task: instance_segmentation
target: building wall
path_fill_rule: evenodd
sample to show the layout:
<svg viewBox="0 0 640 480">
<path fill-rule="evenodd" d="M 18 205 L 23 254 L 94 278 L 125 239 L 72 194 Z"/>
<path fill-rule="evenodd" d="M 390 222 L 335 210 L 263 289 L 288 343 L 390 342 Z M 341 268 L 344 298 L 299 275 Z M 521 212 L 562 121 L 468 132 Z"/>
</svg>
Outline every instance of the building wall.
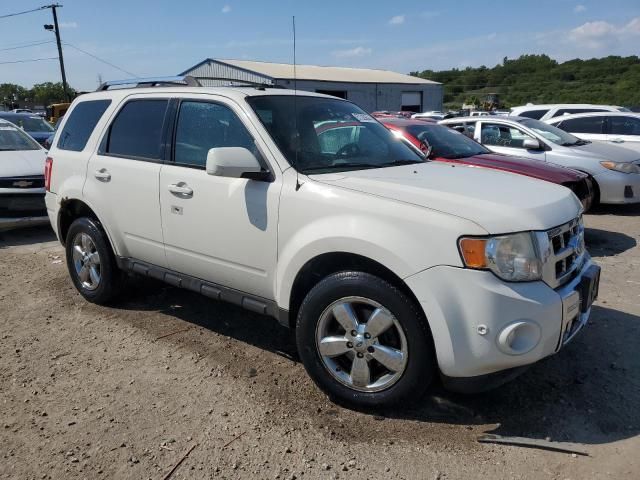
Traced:
<svg viewBox="0 0 640 480">
<path fill-rule="evenodd" d="M 328 90 L 347 91 L 347 99 L 355 103 L 368 112 L 384 110 L 397 111 L 401 110 L 401 92 L 422 92 L 422 111 L 435 110 L 441 110 L 443 103 L 443 89 L 441 84 L 372 84 L 327 82 L 319 81 L 297 80 L 297 88 L 306 91 Z M 275 84 L 287 88 L 293 89 L 293 80 L 276 79 Z"/>
</svg>

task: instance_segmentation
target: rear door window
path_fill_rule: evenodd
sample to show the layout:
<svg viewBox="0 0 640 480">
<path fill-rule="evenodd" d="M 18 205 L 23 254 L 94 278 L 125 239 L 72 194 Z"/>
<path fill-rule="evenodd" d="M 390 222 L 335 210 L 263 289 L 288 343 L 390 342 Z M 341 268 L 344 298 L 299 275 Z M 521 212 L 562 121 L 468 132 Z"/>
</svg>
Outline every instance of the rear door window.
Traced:
<svg viewBox="0 0 640 480">
<path fill-rule="evenodd" d="M 517 128 L 506 125 L 489 123 L 482 123 L 481 132 L 481 143 L 485 145 L 505 147 L 516 148 L 524 148 L 523 143 L 525 139 L 532 139 L 534 138 Z"/>
<path fill-rule="evenodd" d="M 552 117 L 553 118 L 560 116 L 572 114 L 582 113 L 599 112 L 605 112 L 608 110 L 597 108 L 564 108 L 556 111 Z"/>
<path fill-rule="evenodd" d="M 163 127 L 168 103 L 167 99 L 152 99 L 147 100 L 131 100 L 122 108 L 111 125 L 106 139 L 105 154 L 110 155 L 153 160 L 159 160 L 162 156 L 162 145 Z"/>
<path fill-rule="evenodd" d="M 57 143 L 57 148 L 62 150 L 77 151 L 82 151 L 85 147 L 88 140 L 96 125 L 110 104 L 112 100 L 94 100 L 79 103 L 72 111 L 64 126 Z"/>
<path fill-rule="evenodd" d="M 610 133 L 613 135 L 640 135 L 640 118 L 632 117 L 613 116 L 609 117 L 610 129 Z"/>
</svg>

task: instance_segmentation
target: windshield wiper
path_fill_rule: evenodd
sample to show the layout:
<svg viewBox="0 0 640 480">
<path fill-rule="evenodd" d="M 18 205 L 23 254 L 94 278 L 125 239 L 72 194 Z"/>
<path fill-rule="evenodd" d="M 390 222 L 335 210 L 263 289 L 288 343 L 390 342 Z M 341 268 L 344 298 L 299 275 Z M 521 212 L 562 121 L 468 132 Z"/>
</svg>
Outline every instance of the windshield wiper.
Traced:
<svg viewBox="0 0 640 480">
<path fill-rule="evenodd" d="M 395 160 L 391 162 L 380 165 L 380 167 L 393 166 L 409 165 L 410 164 L 422 163 L 426 162 L 424 160 L 408 159 L 398 159 L 400 160 Z"/>
<path fill-rule="evenodd" d="M 365 169 L 380 168 L 380 165 L 374 165 L 366 163 L 360 163 L 354 162 L 352 163 L 343 163 L 332 165 L 317 166 L 305 168 L 302 172 L 304 173 L 314 171 L 322 170 L 326 170 L 343 169 L 343 168 L 350 169 Z"/>
</svg>

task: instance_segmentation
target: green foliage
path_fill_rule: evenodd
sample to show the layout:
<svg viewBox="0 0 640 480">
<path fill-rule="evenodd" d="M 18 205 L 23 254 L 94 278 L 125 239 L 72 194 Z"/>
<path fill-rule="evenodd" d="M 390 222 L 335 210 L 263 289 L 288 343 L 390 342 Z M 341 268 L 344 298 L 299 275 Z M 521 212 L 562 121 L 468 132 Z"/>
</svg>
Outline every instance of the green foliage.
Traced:
<svg viewBox="0 0 640 480">
<path fill-rule="evenodd" d="M 46 82 L 39 84 L 35 84 L 30 90 L 18 85 L 7 83 L 0 84 L 0 104 L 10 107 L 14 104 L 23 106 L 26 102 L 46 106 L 55 103 L 67 102 L 61 82 Z M 70 88 L 70 93 L 73 99 L 76 93 L 74 89 Z"/>
<path fill-rule="evenodd" d="M 505 57 L 502 63 L 492 68 L 485 67 L 458 69 L 439 71 L 425 70 L 421 72 L 412 72 L 412 75 L 444 83 L 444 104 L 450 107 L 458 107 L 467 100 L 473 97 L 483 100 L 487 93 L 499 93 L 502 106 L 507 107 L 531 103 L 583 103 L 612 104 L 626 106 L 640 106 L 640 58 L 636 56 L 623 57 L 613 56 L 597 59 L 584 60 L 576 59 L 560 63 L 545 55 L 523 55 L 516 59 L 511 60 Z"/>
</svg>

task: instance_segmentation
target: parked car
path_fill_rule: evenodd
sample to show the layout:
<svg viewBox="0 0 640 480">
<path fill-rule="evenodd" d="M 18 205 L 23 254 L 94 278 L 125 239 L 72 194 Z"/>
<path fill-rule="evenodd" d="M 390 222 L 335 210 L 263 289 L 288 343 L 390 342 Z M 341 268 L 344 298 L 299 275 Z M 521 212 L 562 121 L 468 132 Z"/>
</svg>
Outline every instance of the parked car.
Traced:
<svg viewBox="0 0 640 480">
<path fill-rule="evenodd" d="M 610 143 L 640 152 L 640 114 L 621 112 L 595 112 L 579 114 L 568 115 L 547 120 L 549 124 L 571 133 L 581 139 Z"/>
<path fill-rule="evenodd" d="M 0 118 L 0 231 L 21 226 L 49 223 L 44 200 L 44 176 L 45 150 L 28 135 L 15 125 Z"/>
<path fill-rule="evenodd" d="M 24 130 L 26 132 L 40 144 L 44 145 L 45 140 L 49 137 L 54 130 L 53 126 L 41 117 L 40 116 L 28 113 L 10 113 L 2 112 L 0 114 L 0 118 L 10 122 Z"/>
<path fill-rule="evenodd" d="M 586 324 L 598 289 L 599 269 L 586 253 L 580 202 L 567 188 L 515 174 L 505 186 L 505 172 L 429 161 L 395 137 L 385 127 L 350 101 L 315 93 L 266 88 L 168 86 L 166 77 L 156 88 L 122 88 L 86 94 L 76 99 L 60 124 L 47 160 L 47 206 L 52 226 L 66 250 L 67 266 L 74 285 L 84 298 L 95 303 L 110 302 L 122 285 L 122 271 L 151 277 L 278 318 L 283 325 L 294 328 L 299 355 L 310 376 L 330 397 L 361 406 L 380 406 L 420 397 L 438 374 L 453 389 L 485 388 L 512 377 L 525 367 L 560 350 Z"/>
<path fill-rule="evenodd" d="M 524 106 L 512 107 L 510 115 L 515 116 L 544 120 L 570 114 L 593 112 L 606 112 L 629 111 L 626 108 L 618 106 L 583 104 L 548 104 L 542 105 L 528 104 Z"/>
<path fill-rule="evenodd" d="M 9 112 L 16 113 L 30 113 L 28 114 L 35 113 L 31 110 L 26 108 L 15 108 L 17 109 L 13 109 Z"/>
<path fill-rule="evenodd" d="M 619 204 L 640 202 L 640 156 L 637 152 L 613 145 L 589 142 L 539 120 L 529 118 L 508 116 L 495 116 L 488 118 L 458 118 L 444 121 L 439 123 L 459 130 L 487 147 L 494 152 L 540 160 L 581 171 L 588 174 L 594 186 L 594 203 Z"/>
<path fill-rule="evenodd" d="M 581 202 L 586 212 L 593 202 L 593 189 L 587 175 L 578 171 L 544 162 L 493 153 L 487 148 L 457 131 L 435 123 L 428 123 L 418 120 L 384 119 L 380 121 L 389 129 L 433 160 L 457 164 L 472 165 L 478 167 L 494 169 L 528 176 L 562 185 L 572 190 Z M 504 183 L 509 182 L 511 178 L 505 178 Z"/>
</svg>

